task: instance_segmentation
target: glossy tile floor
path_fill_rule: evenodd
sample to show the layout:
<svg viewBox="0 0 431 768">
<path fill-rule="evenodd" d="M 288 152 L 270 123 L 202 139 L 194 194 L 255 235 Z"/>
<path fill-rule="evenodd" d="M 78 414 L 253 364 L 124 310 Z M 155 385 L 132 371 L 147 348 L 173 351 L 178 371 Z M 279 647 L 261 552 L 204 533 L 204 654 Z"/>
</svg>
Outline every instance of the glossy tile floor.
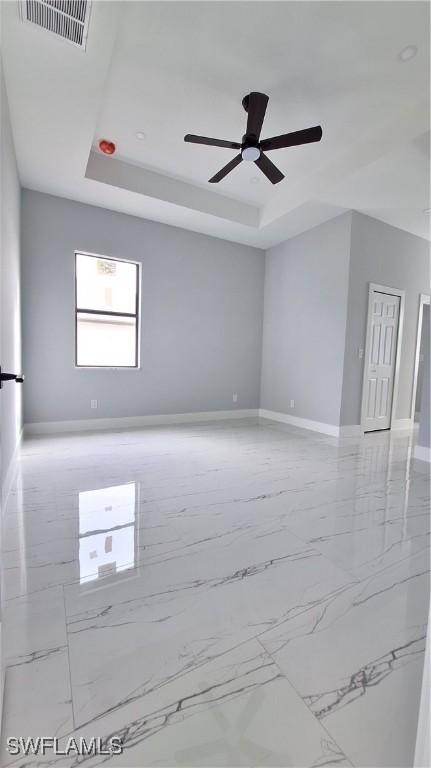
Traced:
<svg viewBox="0 0 431 768">
<path fill-rule="evenodd" d="M 275 424 L 240 421 L 211 424 L 34 439 L 24 443 L 20 479 L 5 511 L 3 552 L 6 600 L 4 621 L 7 667 L 2 756 L 4 764 L 162 766 L 412 766 L 429 600 L 429 475 L 425 464 L 412 459 L 411 433 L 375 433 L 362 438 L 338 439 Z M 122 738 L 123 755 L 13 757 L 5 751 L 7 736 L 58 736 L 62 745 L 72 736 Z"/>
</svg>

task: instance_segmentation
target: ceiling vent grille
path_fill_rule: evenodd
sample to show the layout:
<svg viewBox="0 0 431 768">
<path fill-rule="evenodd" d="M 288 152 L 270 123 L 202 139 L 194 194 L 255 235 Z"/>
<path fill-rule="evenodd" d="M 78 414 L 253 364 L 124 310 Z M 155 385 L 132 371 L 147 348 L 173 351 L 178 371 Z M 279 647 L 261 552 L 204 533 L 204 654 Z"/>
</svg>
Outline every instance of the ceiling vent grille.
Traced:
<svg viewBox="0 0 431 768">
<path fill-rule="evenodd" d="M 90 0 L 21 0 L 20 4 L 22 19 L 59 36 L 76 46 L 85 49 L 86 45 L 90 7 Z"/>
</svg>

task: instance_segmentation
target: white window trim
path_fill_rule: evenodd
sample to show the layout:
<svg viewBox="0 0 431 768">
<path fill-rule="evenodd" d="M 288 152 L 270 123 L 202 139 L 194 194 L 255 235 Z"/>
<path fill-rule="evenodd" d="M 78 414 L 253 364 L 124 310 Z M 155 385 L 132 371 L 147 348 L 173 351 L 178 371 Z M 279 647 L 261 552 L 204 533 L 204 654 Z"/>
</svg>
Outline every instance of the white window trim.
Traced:
<svg viewBox="0 0 431 768">
<path fill-rule="evenodd" d="M 142 290 L 142 262 L 130 259 L 126 259 L 121 257 L 96 253 L 77 248 L 74 252 L 74 351 L 74 369 L 81 371 L 92 371 L 90 370 L 105 371 L 132 372 L 141 370 L 141 322 Z M 76 258 L 78 254 L 89 256 L 105 260 L 112 260 L 131 264 L 137 267 L 137 281 L 138 291 L 137 314 L 137 362 L 136 366 L 94 366 L 90 365 L 86 366 L 77 364 L 77 315 L 78 311 L 77 304 L 77 286 L 76 263 Z"/>
</svg>

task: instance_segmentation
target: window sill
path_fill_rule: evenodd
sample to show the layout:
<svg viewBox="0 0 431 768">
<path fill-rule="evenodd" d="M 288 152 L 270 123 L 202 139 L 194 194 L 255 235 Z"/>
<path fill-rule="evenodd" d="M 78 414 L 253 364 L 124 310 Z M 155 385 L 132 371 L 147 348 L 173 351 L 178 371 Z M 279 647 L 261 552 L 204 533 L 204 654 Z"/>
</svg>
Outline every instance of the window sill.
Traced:
<svg viewBox="0 0 431 768">
<path fill-rule="evenodd" d="M 129 366 L 131 367 L 121 366 L 116 367 L 114 366 L 80 366 L 74 365 L 75 370 L 81 370 L 86 371 L 90 370 L 105 371 L 137 371 L 141 370 L 141 366 Z"/>
</svg>

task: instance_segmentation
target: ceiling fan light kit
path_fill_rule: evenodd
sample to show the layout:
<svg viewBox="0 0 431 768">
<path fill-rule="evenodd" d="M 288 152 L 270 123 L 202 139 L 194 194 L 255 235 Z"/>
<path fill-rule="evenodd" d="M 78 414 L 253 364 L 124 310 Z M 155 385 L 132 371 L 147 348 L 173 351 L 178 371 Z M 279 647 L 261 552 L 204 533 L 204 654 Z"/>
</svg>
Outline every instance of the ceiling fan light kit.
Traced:
<svg viewBox="0 0 431 768">
<path fill-rule="evenodd" d="M 251 162 L 255 162 L 260 157 L 261 153 L 260 148 L 252 146 L 248 146 L 243 148 L 241 152 L 242 160 Z"/>
<path fill-rule="evenodd" d="M 255 163 L 266 177 L 274 184 L 278 183 L 285 177 L 281 172 L 263 152 L 320 141 L 322 137 L 322 127 L 318 126 L 266 139 L 260 142 L 260 136 L 269 98 L 265 93 L 252 92 L 243 98 L 242 104 L 247 114 L 247 127 L 241 143 L 188 134 L 184 138 L 185 142 L 221 147 L 239 150 L 239 154 L 210 179 L 208 183 L 218 183 L 243 161 Z"/>
</svg>

